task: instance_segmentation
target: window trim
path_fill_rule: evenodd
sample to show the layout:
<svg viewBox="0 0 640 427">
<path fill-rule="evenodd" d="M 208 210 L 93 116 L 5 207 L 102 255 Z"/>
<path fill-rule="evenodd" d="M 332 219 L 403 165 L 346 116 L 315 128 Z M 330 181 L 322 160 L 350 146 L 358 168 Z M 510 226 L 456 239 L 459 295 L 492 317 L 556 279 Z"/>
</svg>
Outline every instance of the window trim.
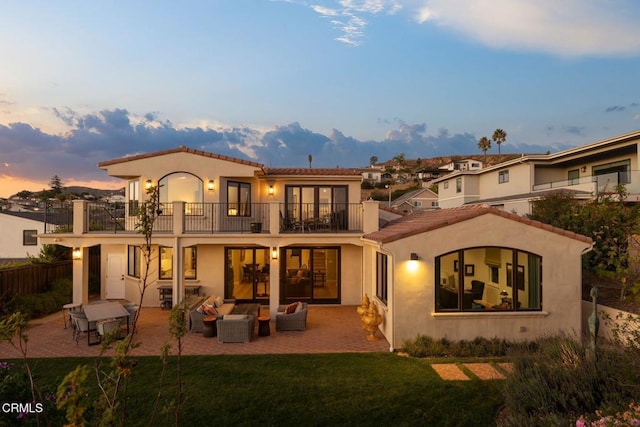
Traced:
<svg viewBox="0 0 640 427">
<path fill-rule="evenodd" d="M 388 255 L 380 252 L 376 252 L 376 296 L 383 304 L 387 305 L 388 301 Z"/>
<path fill-rule="evenodd" d="M 141 277 L 140 271 L 141 249 L 139 246 L 133 245 L 128 245 L 127 250 L 127 275 L 131 277 L 137 278 Z M 132 253 L 132 248 L 133 250 L 133 254 Z M 133 256 L 132 260 L 132 254 Z"/>
<path fill-rule="evenodd" d="M 498 182 L 499 184 L 508 183 L 509 181 L 509 169 L 505 169 L 498 172 Z"/>
<path fill-rule="evenodd" d="M 182 261 L 182 276 L 184 280 L 197 280 L 197 246 L 196 245 L 192 246 L 182 247 L 183 252 Z M 170 249 L 172 253 L 171 254 L 171 267 L 170 271 L 173 273 L 174 270 L 173 261 L 173 247 L 167 246 L 159 246 L 158 265 L 158 280 L 173 280 L 173 274 L 166 276 L 162 276 L 162 255 L 164 250 Z M 194 272 L 194 276 L 186 276 L 185 269 L 187 265 L 186 249 L 191 249 L 195 255 L 195 267 L 193 268 Z"/>
<path fill-rule="evenodd" d="M 226 188 L 227 205 L 226 214 L 230 217 L 251 217 L 251 183 L 240 181 L 227 181 Z M 229 195 L 229 189 L 236 186 L 237 190 L 237 200 L 231 201 Z M 243 187 L 247 189 L 248 200 L 242 202 L 241 195 Z M 235 212 L 231 211 L 235 208 Z"/>
<path fill-rule="evenodd" d="M 23 246 L 37 246 L 38 244 L 37 233 L 38 235 L 38 230 L 34 229 L 24 229 L 23 232 Z"/>
<path fill-rule="evenodd" d="M 462 179 L 463 178 L 459 177 L 457 178 L 456 179 L 456 193 L 461 193 L 462 191 Z"/>
<path fill-rule="evenodd" d="M 530 313 L 538 313 L 543 312 L 543 257 L 535 253 L 511 247 L 483 246 L 463 248 L 436 256 L 434 260 L 435 273 L 434 312 L 438 314 L 463 313 L 475 313 L 483 315 L 509 312 Z M 510 295 L 511 303 L 511 308 L 482 310 L 476 310 L 462 307 L 462 297 L 459 296 L 461 290 L 464 291 L 465 280 L 465 271 L 460 267 L 453 276 L 456 283 L 455 287 L 458 295 L 458 304 L 456 308 L 439 308 L 439 301 L 442 286 L 441 281 L 442 276 L 441 269 L 441 258 L 454 254 L 457 254 L 458 265 L 462 265 L 466 262 L 464 258 L 465 252 L 477 249 L 493 248 L 511 251 L 511 257 L 497 268 L 507 268 L 507 264 L 518 265 L 518 254 L 532 255 L 538 258 L 538 284 L 537 297 L 539 300 L 537 308 L 518 308 L 518 293 L 513 290 L 524 290 L 512 285 L 518 283 L 517 269 L 511 269 L 511 291 Z M 485 283 L 495 285 L 489 276 Z M 505 277 L 505 284 L 509 280 Z"/>
</svg>

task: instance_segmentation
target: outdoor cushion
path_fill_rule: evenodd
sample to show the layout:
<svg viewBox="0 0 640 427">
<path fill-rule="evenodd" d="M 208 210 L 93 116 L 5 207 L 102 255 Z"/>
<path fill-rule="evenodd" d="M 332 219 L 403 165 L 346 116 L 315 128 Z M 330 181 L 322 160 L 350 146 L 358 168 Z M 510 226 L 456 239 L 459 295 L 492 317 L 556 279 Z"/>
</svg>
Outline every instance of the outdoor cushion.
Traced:
<svg viewBox="0 0 640 427">
<path fill-rule="evenodd" d="M 223 316 L 229 314 L 234 310 L 235 304 L 233 303 L 224 303 L 223 305 L 217 308 L 216 309 L 217 313 L 219 316 Z"/>
<path fill-rule="evenodd" d="M 248 315 L 236 314 L 228 314 L 223 317 L 226 320 L 243 320 L 248 318 Z"/>
<path fill-rule="evenodd" d="M 295 312 L 297 307 L 299 306 L 298 302 L 295 302 L 290 304 L 285 307 L 284 314 L 291 314 Z"/>
<path fill-rule="evenodd" d="M 223 298 L 221 296 L 217 296 L 219 297 L 215 298 L 215 307 L 221 307 L 224 303 Z"/>
</svg>

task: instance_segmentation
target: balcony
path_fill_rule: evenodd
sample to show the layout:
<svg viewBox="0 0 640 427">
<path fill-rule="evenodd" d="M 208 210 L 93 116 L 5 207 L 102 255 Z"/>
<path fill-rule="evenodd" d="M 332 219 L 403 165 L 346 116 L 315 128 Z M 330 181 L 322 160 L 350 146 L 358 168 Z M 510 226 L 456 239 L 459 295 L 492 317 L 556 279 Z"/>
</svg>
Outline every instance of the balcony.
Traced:
<svg viewBox="0 0 640 427">
<path fill-rule="evenodd" d="M 635 195 L 640 194 L 640 171 L 632 171 L 628 172 L 616 172 L 600 175 L 582 177 L 575 179 L 555 181 L 539 184 L 533 186 L 533 191 L 541 191 L 553 189 L 563 189 L 589 192 L 595 196 L 599 194 L 614 192 L 618 184 L 624 184 L 629 194 Z"/>
<path fill-rule="evenodd" d="M 334 205 L 326 204 L 306 204 L 286 205 L 279 202 L 238 204 L 222 203 L 196 203 L 174 202 L 160 205 L 154 227 L 154 233 L 175 234 L 203 234 L 226 233 L 234 234 L 257 233 L 267 234 L 324 233 L 362 233 L 364 229 L 364 207 L 363 203 Z M 108 203 L 77 201 L 52 204 L 47 205 L 45 217 L 45 233 L 102 234 L 136 234 L 137 216 L 128 214 L 136 208 L 124 203 Z M 377 215 L 374 221 L 377 227 Z"/>
</svg>

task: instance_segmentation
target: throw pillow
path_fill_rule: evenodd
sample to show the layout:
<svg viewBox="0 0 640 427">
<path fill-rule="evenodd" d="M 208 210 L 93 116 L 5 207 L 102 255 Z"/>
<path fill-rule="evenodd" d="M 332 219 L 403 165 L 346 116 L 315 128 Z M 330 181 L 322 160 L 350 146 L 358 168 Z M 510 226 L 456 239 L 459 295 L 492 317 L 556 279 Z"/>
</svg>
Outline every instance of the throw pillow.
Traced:
<svg viewBox="0 0 640 427">
<path fill-rule="evenodd" d="M 221 307 L 224 303 L 223 297 L 219 296 L 215 299 L 215 307 Z"/>
<path fill-rule="evenodd" d="M 208 315 L 217 315 L 218 313 L 218 312 L 214 306 L 209 304 L 206 304 L 204 307 L 204 313 Z"/>
<path fill-rule="evenodd" d="M 298 305 L 298 302 L 294 302 L 294 303 L 287 305 L 285 309 L 284 314 L 290 314 L 294 313 Z"/>
<path fill-rule="evenodd" d="M 296 308 L 294 312 L 297 313 L 301 311 L 303 307 L 303 303 L 302 302 L 298 302 Z"/>
<path fill-rule="evenodd" d="M 204 313 L 204 305 L 205 304 L 201 305 L 196 309 L 196 312 L 200 313 Z"/>
</svg>

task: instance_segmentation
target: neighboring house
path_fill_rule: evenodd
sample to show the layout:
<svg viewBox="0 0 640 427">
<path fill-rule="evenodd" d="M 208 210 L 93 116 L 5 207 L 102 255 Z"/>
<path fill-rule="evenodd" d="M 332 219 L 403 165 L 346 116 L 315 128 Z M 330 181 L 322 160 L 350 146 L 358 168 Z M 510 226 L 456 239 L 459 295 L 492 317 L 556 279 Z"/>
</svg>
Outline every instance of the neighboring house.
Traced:
<svg viewBox="0 0 640 427">
<path fill-rule="evenodd" d="M 368 168 L 364 168 L 360 170 L 361 173 L 364 180 L 374 184 L 377 183 L 381 182 L 382 178 L 382 170 L 378 168 L 370 167 Z"/>
<path fill-rule="evenodd" d="M 402 212 L 410 213 L 416 211 L 428 209 L 433 209 L 438 207 L 438 195 L 429 189 L 425 188 L 415 190 L 404 194 L 393 200 L 391 204 L 392 208 Z"/>
<path fill-rule="evenodd" d="M 483 162 L 478 160 L 470 159 L 464 159 L 460 160 L 453 160 L 450 162 L 439 167 L 438 169 L 444 171 L 466 171 L 481 170 L 483 166 Z"/>
<path fill-rule="evenodd" d="M 478 170 L 457 171 L 434 180 L 438 186 L 439 206 L 445 208 L 460 206 L 465 204 L 486 203 L 503 210 L 523 215 L 531 214 L 531 203 L 550 191 L 565 190 L 570 191 L 578 198 L 592 198 L 604 193 L 613 192 L 618 184 L 624 184 L 629 194 L 627 201 L 636 202 L 640 197 L 640 178 L 638 162 L 638 145 L 640 141 L 640 131 L 631 133 L 551 154 L 535 155 L 526 155 L 493 166 Z"/>
<path fill-rule="evenodd" d="M 151 286 L 141 304 L 159 307 L 162 288 L 169 287 L 168 295 L 174 304 L 196 288 L 201 295 L 215 295 L 269 306 L 272 314 L 280 304 L 303 301 L 313 304 L 359 305 L 365 292 L 374 297 L 384 320 L 380 329 L 394 349 L 418 333 L 455 339 L 479 336 L 527 339 L 561 328 L 579 330 L 580 322 L 581 254 L 590 248 L 590 239 L 484 207 L 464 207 L 456 209 L 427 211 L 398 218 L 397 214 L 379 209 L 378 201 L 359 201 L 362 176 L 358 170 L 310 168 L 268 168 L 258 163 L 181 147 L 174 149 L 111 160 L 97 164 L 111 176 L 126 179 L 126 202 L 114 204 L 74 200 L 71 218 L 54 233 L 40 234 L 42 243 L 57 243 L 74 248 L 74 302 L 88 303 L 88 248 L 100 246 L 101 298 L 138 300 L 143 264 L 140 251 L 143 238 L 135 229 L 134 209 L 147 198 L 145 186 L 159 186 L 160 206 L 152 241 Z M 464 291 L 472 280 L 484 281 L 484 293 L 471 300 Z M 412 252 L 419 256 L 415 272 L 407 271 Z M 518 289 L 522 292 L 512 296 L 510 289 Z M 439 286 L 446 283 L 446 297 Z M 469 310 L 484 306 L 483 312 Z M 505 289 L 509 296 L 499 296 Z"/>
<path fill-rule="evenodd" d="M 42 246 L 38 240 L 37 235 L 45 232 L 44 213 L 26 212 L 19 212 L 2 210 L 0 213 L 0 246 L 0 258 L 20 260 L 30 257 L 38 257 Z"/>
<path fill-rule="evenodd" d="M 485 206 L 477 205 L 448 209 L 428 211 L 412 214 L 392 222 L 379 231 L 363 235 L 366 243 L 364 254 L 365 291 L 382 306 L 383 320 L 381 330 L 393 348 L 401 348 L 405 340 L 415 339 L 417 335 L 426 335 L 436 339 L 469 340 L 479 336 L 489 338 L 497 337 L 509 340 L 526 340 L 563 331 L 580 334 L 581 327 L 581 255 L 592 247 L 592 239 Z"/>
</svg>

